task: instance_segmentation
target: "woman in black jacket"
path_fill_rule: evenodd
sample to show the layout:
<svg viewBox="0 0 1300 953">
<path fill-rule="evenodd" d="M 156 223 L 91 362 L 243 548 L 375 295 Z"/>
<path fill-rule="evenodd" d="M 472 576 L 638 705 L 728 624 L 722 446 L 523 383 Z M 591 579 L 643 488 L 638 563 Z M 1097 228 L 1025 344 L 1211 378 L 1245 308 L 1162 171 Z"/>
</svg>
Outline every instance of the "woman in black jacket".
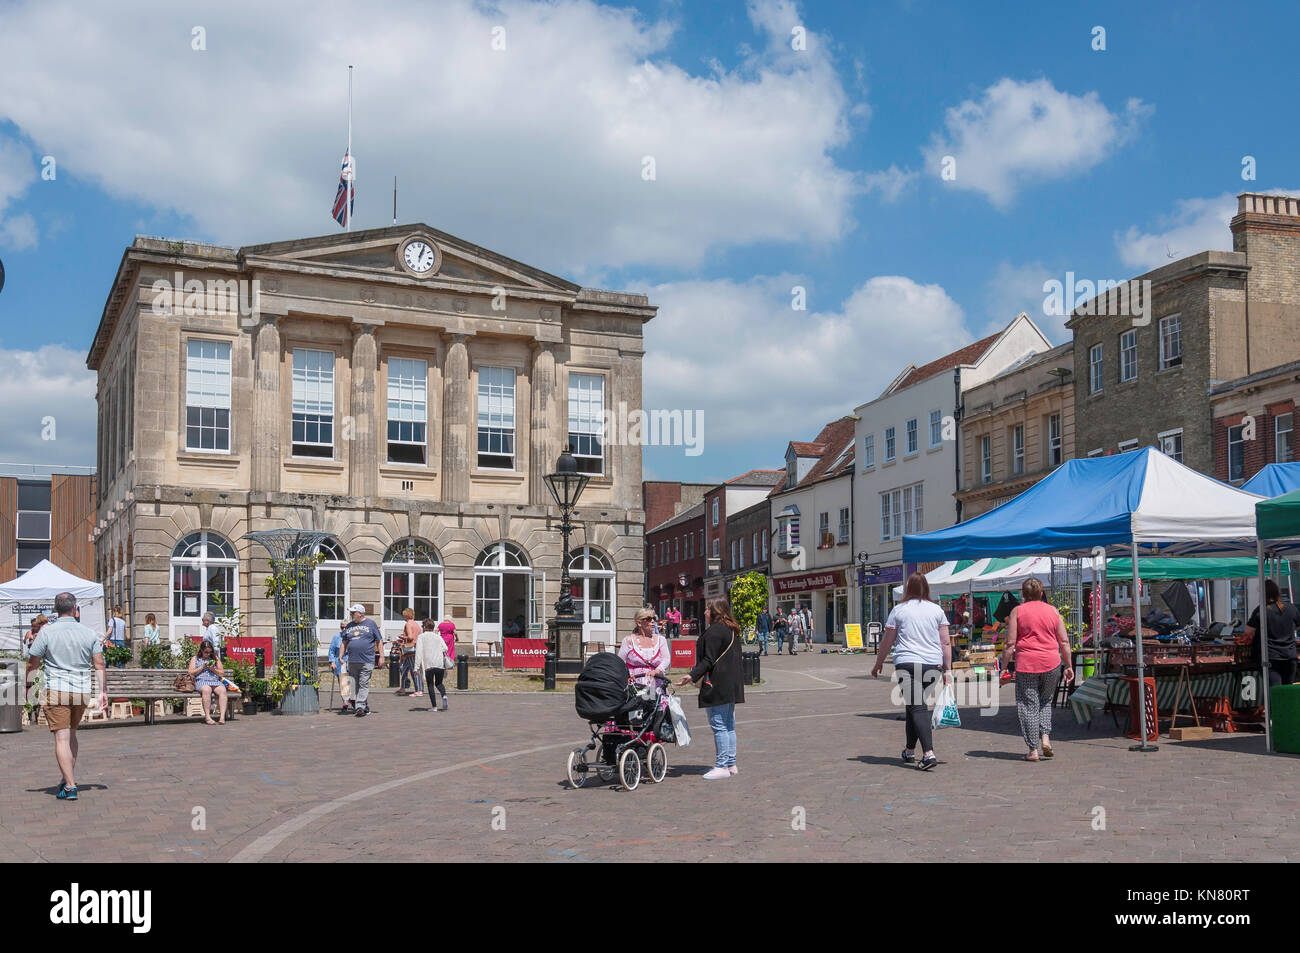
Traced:
<svg viewBox="0 0 1300 953">
<path fill-rule="evenodd" d="M 688 675 L 681 680 L 680 687 L 700 681 L 699 707 L 707 709 L 709 723 L 715 738 L 716 753 L 715 767 L 703 776 L 707 779 L 719 779 L 737 774 L 736 759 L 735 705 L 744 702 L 740 627 L 733 618 L 726 599 L 717 599 L 708 603 L 705 610 L 705 631 L 698 637 L 696 649 L 697 663 Z"/>
</svg>

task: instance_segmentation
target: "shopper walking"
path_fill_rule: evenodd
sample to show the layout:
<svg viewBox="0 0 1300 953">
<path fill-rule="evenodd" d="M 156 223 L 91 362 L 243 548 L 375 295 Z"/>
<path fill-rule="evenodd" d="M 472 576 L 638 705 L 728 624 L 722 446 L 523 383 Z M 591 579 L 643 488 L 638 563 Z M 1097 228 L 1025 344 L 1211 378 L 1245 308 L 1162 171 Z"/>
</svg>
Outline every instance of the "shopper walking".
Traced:
<svg viewBox="0 0 1300 953">
<path fill-rule="evenodd" d="M 338 713 L 343 714 L 355 711 L 353 684 L 347 670 L 346 652 L 343 648 L 344 632 L 347 626 L 347 621 L 340 622 L 340 628 L 331 641 L 328 652 L 328 659 L 330 667 L 335 676 L 339 690 L 341 706 Z"/>
<path fill-rule="evenodd" d="M 425 619 L 421 625 L 421 631 L 416 643 L 414 662 L 417 669 L 423 672 L 433 711 L 438 711 L 438 698 L 440 694 L 445 711 L 447 694 L 443 682 L 450 657 L 446 642 L 432 619 Z"/>
<path fill-rule="evenodd" d="M 787 618 L 785 617 L 783 608 L 777 607 L 776 614 L 773 624 L 773 630 L 777 643 L 777 655 L 781 654 L 783 644 L 789 634 L 789 624 Z"/>
<path fill-rule="evenodd" d="M 364 606 L 358 603 L 349 607 L 351 622 L 343 632 L 342 649 L 348 660 L 348 672 L 355 686 L 356 695 L 354 704 L 356 717 L 366 717 L 370 712 L 368 700 L 373 669 L 384 667 L 382 634 L 377 624 L 366 616 Z"/>
<path fill-rule="evenodd" d="M 903 598 L 889 614 L 871 675 L 875 677 L 880 673 L 885 659 L 893 649 L 894 679 L 898 686 L 906 717 L 906 746 L 901 755 L 904 764 L 916 764 L 914 750 L 919 743 L 923 754 L 918 768 L 928 771 L 938 763 L 933 750 L 931 719 L 925 697 L 927 690 L 941 678 L 944 684 L 951 684 L 951 650 L 948 619 L 939 605 L 931 601 L 928 582 L 922 573 L 913 573 L 906 581 Z"/>
<path fill-rule="evenodd" d="M 159 628 L 157 624 L 155 613 L 148 613 L 145 617 L 145 623 L 142 633 L 143 641 L 145 645 L 159 645 L 160 639 Z"/>
<path fill-rule="evenodd" d="M 797 607 L 791 610 L 787 619 L 789 652 L 791 656 L 799 654 L 797 647 L 805 630 L 802 612 Z"/>
<path fill-rule="evenodd" d="M 1293 684 L 1296 680 L 1297 656 L 1295 633 L 1300 620 L 1300 612 L 1294 604 L 1280 602 L 1280 589 L 1273 579 L 1265 579 L 1265 595 L 1268 614 L 1267 633 L 1269 672 L 1269 686 Z M 1243 642 L 1247 644 L 1255 644 L 1260 622 L 1260 611 L 1257 606 L 1245 627 Z M 1261 656 L 1256 647 L 1254 657 L 1258 665 Z"/>
<path fill-rule="evenodd" d="M 1003 656 L 1004 669 L 1015 664 L 1016 705 L 1023 736 L 1028 748 L 1025 760 L 1035 762 L 1047 758 L 1054 757 L 1050 736 L 1053 699 L 1063 671 L 1067 685 L 1073 680 L 1069 641 L 1064 622 L 1056 608 L 1044 600 L 1044 591 L 1040 580 L 1029 578 L 1022 585 L 1023 601 L 1012 610 L 1008 617 L 1008 628 Z"/>
<path fill-rule="evenodd" d="M 447 656 L 447 669 L 453 668 L 455 662 L 456 626 L 452 620 L 451 615 L 447 614 L 437 628 L 445 643 Z M 441 710 L 445 712 L 448 708 L 448 697 L 445 691 L 440 688 L 441 696 Z"/>
<path fill-rule="evenodd" d="M 397 694 L 407 694 L 408 679 L 413 688 L 409 693 L 416 697 L 423 696 L 422 669 L 416 662 L 416 646 L 422 631 L 421 623 L 415 621 L 413 610 L 409 607 L 403 610 L 404 625 L 400 640 L 400 682 Z"/>
<path fill-rule="evenodd" d="M 218 657 L 223 653 L 223 635 L 220 627 L 216 622 L 216 616 L 210 611 L 206 611 L 201 618 L 201 629 L 200 633 L 201 639 L 212 642 L 215 651 Z"/>
<path fill-rule="evenodd" d="M 104 647 L 125 647 L 126 641 L 126 625 L 122 608 L 119 604 L 113 608 L 107 627 L 104 639 Z"/>
<path fill-rule="evenodd" d="M 756 624 L 757 637 L 761 647 L 761 655 L 766 656 L 768 653 L 768 643 L 770 638 L 772 627 L 772 618 L 766 606 L 765 605 L 759 614 Z"/>
<path fill-rule="evenodd" d="M 21 653 L 24 658 L 28 658 L 30 654 L 30 646 L 32 645 L 42 629 L 50 621 L 44 613 L 38 613 L 32 621 L 28 632 L 24 634 L 21 646 Z"/>
<path fill-rule="evenodd" d="M 699 707 L 707 709 L 710 727 L 714 734 L 716 752 L 715 767 L 704 775 L 704 779 L 718 779 L 736 775 L 737 736 L 735 729 L 735 706 L 744 702 L 740 641 L 740 626 L 733 618 L 726 599 L 715 599 L 707 604 L 705 611 L 705 630 L 696 641 L 697 663 L 679 683 L 681 687 L 699 682 Z"/>
<path fill-rule="evenodd" d="M 810 606 L 805 604 L 803 611 L 804 637 L 805 646 L 807 651 L 811 652 L 813 644 L 815 631 L 814 618 Z"/>
<path fill-rule="evenodd" d="M 42 703 L 47 723 L 54 736 L 55 754 L 61 775 L 56 797 L 62 800 L 76 800 L 79 795 L 74 773 L 78 754 L 77 728 L 91 700 L 100 711 L 107 706 L 103 641 L 96 632 L 75 620 L 76 599 L 70 592 L 56 594 L 54 604 L 57 620 L 42 627 L 28 649 L 26 680 L 31 685 L 37 665 L 44 660 L 44 699 Z"/>
</svg>

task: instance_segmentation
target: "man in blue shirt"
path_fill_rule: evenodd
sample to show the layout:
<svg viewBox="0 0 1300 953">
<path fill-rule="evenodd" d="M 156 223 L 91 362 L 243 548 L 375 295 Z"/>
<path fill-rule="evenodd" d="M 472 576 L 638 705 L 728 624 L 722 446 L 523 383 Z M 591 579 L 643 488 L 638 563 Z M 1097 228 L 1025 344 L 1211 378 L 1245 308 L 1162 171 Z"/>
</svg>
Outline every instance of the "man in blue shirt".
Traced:
<svg viewBox="0 0 1300 953">
<path fill-rule="evenodd" d="M 30 646 L 27 664 L 27 678 L 29 685 L 39 662 L 44 661 L 44 714 L 55 741 L 55 753 L 62 777 L 57 793 L 59 800 L 75 800 L 79 797 L 75 779 L 75 767 L 78 751 L 76 731 L 86 709 L 93 699 L 101 710 L 107 705 L 103 641 L 97 633 L 75 620 L 76 599 L 71 593 L 63 592 L 55 597 L 54 607 L 59 618 L 43 627 Z"/>
<path fill-rule="evenodd" d="M 764 607 L 758 617 L 756 625 L 758 641 L 761 643 L 761 655 L 768 655 L 768 644 L 770 636 L 772 624 L 772 620 L 767 608 Z"/>
<path fill-rule="evenodd" d="M 352 620 L 342 632 L 342 651 L 347 654 L 348 673 L 355 685 L 356 696 L 354 704 L 357 717 L 364 717 L 369 714 L 368 699 L 371 678 L 374 667 L 384 667 L 382 634 L 378 626 L 373 620 L 366 618 L 364 605 L 358 603 L 348 607 Z"/>
<path fill-rule="evenodd" d="M 334 635 L 328 650 L 328 661 L 339 685 L 341 703 L 340 714 L 345 714 L 355 709 L 350 690 L 351 680 L 346 668 L 347 664 L 347 657 L 342 647 L 344 630 L 347 626 L 347 621 L 340 623 L 340 631 Z"/>
</svg>

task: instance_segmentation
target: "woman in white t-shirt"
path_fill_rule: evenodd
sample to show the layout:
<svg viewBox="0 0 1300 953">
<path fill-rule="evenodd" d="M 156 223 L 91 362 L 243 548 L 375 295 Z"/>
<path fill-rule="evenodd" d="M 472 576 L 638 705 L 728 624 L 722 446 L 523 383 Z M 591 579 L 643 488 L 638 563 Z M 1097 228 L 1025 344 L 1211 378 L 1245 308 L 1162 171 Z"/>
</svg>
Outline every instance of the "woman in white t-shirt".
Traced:
<svg viewBox="0 0 1300 953">
<path fill-rule="evenodd" d="M 928 582 L 923 574 L 913 572 L 905 584 L 903 600 L 893 608 L 887 620 L 872 676 L 879 675 L 886 655 L 893 649 L 894 678 L 906 709 L 906 747 L 901 754 L 904 764 L 917 763 L 913 751 L 919 741 L 924 753 L 919 765 L 921 770 L 928 770 L 938 763 L 932 748 L 932 732 L 929 713 L 925 699 L 926 690 L 941 677 L 946 684 L 951 682 L 951 650 L 948 621 L 940 606 L 931 601 Z"/>
</svg>

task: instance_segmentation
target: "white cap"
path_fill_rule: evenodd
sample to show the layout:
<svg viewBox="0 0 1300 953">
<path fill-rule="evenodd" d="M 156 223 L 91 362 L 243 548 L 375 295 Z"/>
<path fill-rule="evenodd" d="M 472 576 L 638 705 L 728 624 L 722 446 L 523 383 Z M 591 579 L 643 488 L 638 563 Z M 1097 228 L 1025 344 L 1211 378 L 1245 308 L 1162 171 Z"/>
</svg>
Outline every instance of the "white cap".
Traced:
<svg viewBox="0 0 1300 953">
<path fill-rule="evenodd" d="M 365 614 L 365 608 L 361 603 L 357 603 L 350 606 L 348 610 L 351 613 L 358 613 Z"/>
</svg>

